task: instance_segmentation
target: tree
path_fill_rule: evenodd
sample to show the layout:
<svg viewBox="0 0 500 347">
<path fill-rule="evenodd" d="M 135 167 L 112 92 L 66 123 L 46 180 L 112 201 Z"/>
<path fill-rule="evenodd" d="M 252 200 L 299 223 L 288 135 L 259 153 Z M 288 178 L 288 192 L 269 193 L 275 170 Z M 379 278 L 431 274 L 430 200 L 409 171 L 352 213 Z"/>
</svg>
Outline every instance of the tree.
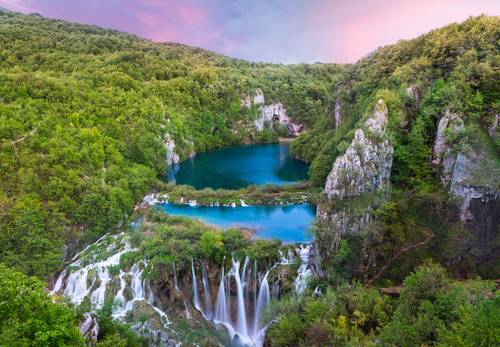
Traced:
<svg viewBox="0 0 500 347">
<path fill-rule="evenodd" d="M 77 326 L 78 322 L 74 311 L 63 304 L 53 303 L 50 297 L 44 290 L 44 283 L 34 277 L 27 276 L 0 264 L 0 346 L 84 346 L 84 340 Z"/>
</svg>

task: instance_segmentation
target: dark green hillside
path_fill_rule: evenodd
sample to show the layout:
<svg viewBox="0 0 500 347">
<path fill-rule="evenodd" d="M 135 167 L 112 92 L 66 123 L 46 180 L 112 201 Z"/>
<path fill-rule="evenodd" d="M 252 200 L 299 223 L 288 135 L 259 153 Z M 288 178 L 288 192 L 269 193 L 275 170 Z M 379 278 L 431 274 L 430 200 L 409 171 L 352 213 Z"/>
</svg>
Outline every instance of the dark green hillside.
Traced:
<svg viewBox="0 0 500 347">
<path fill-rule="evenodd" d="M 480 16 L 430 32 L 417 38 L 381 48 L 344 70 L 334 90 L 334 104 L 329 114 L 319 120 L 311 131 L 300 136 L 293 144 L 293 149 L 298 156 L 312 162 L 310 174 L 313 184 L 323 185 L 335 159 L 346 151 L 354 135 L 354 129 L 361 127 L 377 100 L 383 99 L 388 108 L 388 133 L 395 152 L 390 179 L 391 189 L 389 196 L 367 196 L 343 201 L 359 213 L 369 204 L 376 207 L 373 221 L 362 238 L 351 239 L 346 245 L 352 252 L 347 272 L 363 278 L 378 276 L 379 268 L 371 269 L 369 262 L 381 265 L 395 262 L 382 274 L 391 280 L 400 281 L 426 257 L 437 259 L 458 274 L 462 275 L 479 273 L 492 278 L 498 278 L 499 231 L 498 192 L 500 188 L 500 137 L 494 125 L 500 112 L 500 17 Z M 451 153 L 461 153 L 476 160 L 479 166 L 465 183 L 466 187 L 489 192 L 473 213 L 484 219 L 463 227 L 459 220 L 459 209 L 461 202 L 448 194 L 450 186 L 441 182 L 444 167 L 433 164 L 433 150 L 440 120 L 446 112 L 459 115 L 464 128 L 457 133 L 445 131 Z M 410 245 L 425 241 L 429 237 L 433 237 L 433 241 L 392 261 L 393 256 Z M 331 243 L 331 232 L 318 230 L 318 234 L 327 249 Z M 372 259 L 367 261 L 361 249 L 370 250 Z M 335 110 L 342 118 L 340 124 L 335 124 Z M 332 269 L 339 260 L 331 259 Z M 464 169 L 459 175 L 469 174 Z"/>
</svg>

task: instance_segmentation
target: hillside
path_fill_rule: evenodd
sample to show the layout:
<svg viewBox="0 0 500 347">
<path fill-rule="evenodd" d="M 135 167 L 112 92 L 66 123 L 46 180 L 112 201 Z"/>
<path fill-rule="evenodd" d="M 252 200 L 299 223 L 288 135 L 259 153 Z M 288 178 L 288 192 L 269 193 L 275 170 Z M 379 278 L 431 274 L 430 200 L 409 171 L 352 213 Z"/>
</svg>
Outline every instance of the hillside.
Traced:
<svg viewBox="0 0 500 347">
<path fill-rule="evenodd" d="M 56 20 L 49 20 L 36 15 L 27 16 L 1 11 L 0 16 L 0 151 L 1 173 L 0 207 L 2 211 L 0 259 L 5 263 L 33 275 L 48 276 L 61 267 L 66 244 L 70 254 L 75 243 L 92 241 L 123 224 L 133 207 L 166 172 L 166 163 L 172 159 L 171 147 L 175 145 L 175 154 L 184 159 L 196 152 L 233 144 L 277 140 L 277 134 L 266 128 L 256 132 L 252 123 L 259 113 L 256 106 L 248 108 L 240 106 L 244 95 L 253 95 L 257 88 L 263 91 L 267 105 L 278 101 L 284 104 L 290 117 L 308 128 L 323 114 L 330 99 L 330 89 L 340 68 L 334 65 L 291 66 L 260 64 L 231 59 L 201 49 L 166 43 L 154 43 L 128 34 Z"/>
<path fill-rule="evenodd" d="M 425 239 L 430 231 L 435 237 L 433 242 L 399 258 L 393 267 L 386 269 L 389 279 L 399 281 L 425 258 L 432 257 L 461 275 L 478 273 L 495 279 L 499 272 L 498 264 L 499 240 L 500 145 L 497 127 L 500 111 L 498 17 L 481 16 L 436 30 L 417 38 L 381 48 L 344 70 L 333 92 L 334 101 L 328 114 L 321 118 L 311 131 L 301 135 L 292 145 L 296 155 L 312 163 L 310 171 L 312 181 L 321 187 L 336 175 L 347 175 L 346 181 L 358 187 L 365 185 L 365 190 L 335 197 L 328 182 L 325 188 L 328 198 L 322 204 L 328 219 L 339 218 L 333 224 L 327 223 L 324 231 L 318 230 L 325 252 L 342 237 L 354 238 L 348 242 L 352 251 L 349 272 L 363 278 L 375 276 L 381 265 L 386 263 L 398 250 Z M 351 145 L 358 128 L 370 133 L 368 123 L 379 99 L 385 104 L 386 137 L 390 152 L 377 164 L 377 157 L 370 157 L 375 169 L 363 163 L 347 172 L 334 172 L 332 165 Z M 384 186 L 358 178 L 371 170 L 375 180 L 380 180 Z M 339 180 L 336 190 L 346 189 Z M 375 150 L 388 151 L 376 144 Z M 367 214 L 375 217 L 366 220 Z"/>
<path fill-rule="evenodd" d="M 276 65 L 243 61 L 175 43 L 157 43 L 121 32 L 0 10 L 0 299 L 0 345 L 117 346 L 231 345 L 234 341 L 259 346 L 498 346 L 498 337 L 500 304 L 498 296 L 500 204 L 500 17 L 479 16 L 379 49 L 353 64 Z M 168 168 L 198 153 L 233 145 L 276 142 L 284 138 L 290 142 L 293 155 L 309 163 L 309 180 L 286 186 L 261 185 L 229 190 L 191 187 L 164 182 Z M 235 208 L 237 204 L 283 205 L 308 202 L 317 211 L 311 244 L 283 244 L 278 240 L 255 239 L 255 230 L 240 228 L 223 229 L 184 217 L 174 216 L 152 207 L 169 194 L 170 204 Z"/>
</svg>

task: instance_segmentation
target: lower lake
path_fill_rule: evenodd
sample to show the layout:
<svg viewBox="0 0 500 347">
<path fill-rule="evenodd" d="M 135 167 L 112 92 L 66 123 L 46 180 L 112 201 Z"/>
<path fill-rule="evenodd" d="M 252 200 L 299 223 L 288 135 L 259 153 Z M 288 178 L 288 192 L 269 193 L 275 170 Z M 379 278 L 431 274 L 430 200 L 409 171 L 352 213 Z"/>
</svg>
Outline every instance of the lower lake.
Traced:
<svg viewBox="0 0 500 347">
<path fill-rule="evenodd" d="M 311 241 L 313 237 L 309 230 L 314 219 L 316 207 L 311 204 L 287 205 L 265 205 L 229 207 L 210 207 L 168 204 L 160 204 L 156 205 L 169 215 L 180 215 L 198 219 L 205 223 L 225 228 L 236 227 L 242 227 L 251 229 L 256 231 L 256 238 L 267 239 L 278 239 L 286 243 L 303 243 Z"/>
</svg>

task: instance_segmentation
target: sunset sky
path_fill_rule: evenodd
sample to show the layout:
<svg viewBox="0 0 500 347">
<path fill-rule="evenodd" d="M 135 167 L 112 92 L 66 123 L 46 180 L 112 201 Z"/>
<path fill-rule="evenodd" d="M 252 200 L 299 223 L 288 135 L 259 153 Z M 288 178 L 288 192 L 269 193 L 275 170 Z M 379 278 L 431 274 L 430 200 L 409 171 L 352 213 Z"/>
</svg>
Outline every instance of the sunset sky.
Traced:
<svg viewBox="0 0 500 347">
<path fill-rule="evenodd" d="M 205 48 L 230 56 L 250 60 L 283 63 L 314 62 L 318 61 L 344 63 L 353 62 L 382 45 L 395 42 L 399 39 L 411 38 L 448 23 L 465 20 L 468 16 L 481 14 L 500 15 L 500 0 L 418 0 L 414 1 L 394 0 L 189 0 L 180 1 L 166 0 L 0 0 L 0 7 L 25 13 L 37 12 L 44 16 L 126 31 L 157 41 L 172 41 Z"/>
</svg>

